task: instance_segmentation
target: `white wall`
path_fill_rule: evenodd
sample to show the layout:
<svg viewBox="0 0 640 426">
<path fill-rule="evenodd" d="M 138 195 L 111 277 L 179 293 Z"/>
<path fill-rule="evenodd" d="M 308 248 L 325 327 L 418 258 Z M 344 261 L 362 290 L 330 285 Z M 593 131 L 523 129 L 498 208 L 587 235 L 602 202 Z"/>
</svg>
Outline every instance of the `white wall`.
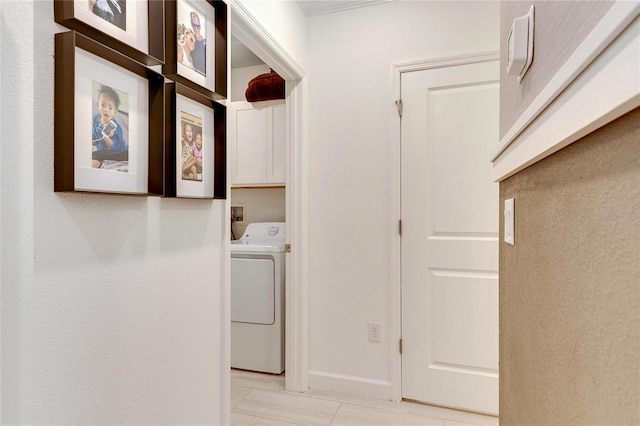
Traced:
<svg viewBox="0 0 640 426">
<path fill-rule="evenodd" d="M 392 116 L 392 64 L 416 60 L 499 50 L 499 6 L 497 2 L 464 2 L 396 1 L 348 11 L 311 17 L 308 26 L 308 115 L 309 149 L 308 158 L 309 290 L 310 386 L 336 389 L 349 389 L 379 395 L 390 392 L 390 345 L 397 348 L 397 342 L 388 341 L 391 226 L 392 213 L 399 207 L 390 205 L 390 130 L 400 124 L 397 117 Z M 383 344 L 367 341 L 368 320 L 382 321 Z"/>
<path fill-rule="evenodd" d="M 270 68 L 266 65 L 259 65 L 236 68 L 231 69 L 231 79 L 230 86 L 231 84 L 230 97 L 231 101 L 246 101 L 245 93 L 249 81 L 258 75 L 269 72 Z"/>
<path fill-rule="evenodd" d="M 285 0 L 235 0 L 242 4 L 247 11 L 257 20 L 264 29 L 298 64 L 304 68 L 307 60 L 306 56 L 307 50 L 307 21 L 305 16 L 295 1 Z"/>
<path fill-rule="evenodd" d="M 29 344 L 27 337 L 30 330 L 30 316 L 33 273 L 33 153 L 34 149 L 33 98 L 33 68 L 19 66 L 33 61 L 33 38 L 22 36 L 33 32 L 33 3 L 2 2 L 0 19 L 2 23 L 0 43 L 1 56 L 5 59 L 7 52 L 11 52 L 13 66 L 9 67 L 5 60 L 0 61 L 2 95 L 0 99 L 2 113 L 0 130 L 1 188 L 2 227 L 0 236 L 1 300 L 2 329 L 0 335 L 2 339 L 1 370 L 2 423 L 12 423 L 21 418 L 26 420 L 29 401 L 22 399 L 31 386 L 28 368 Z M 7 149 L 12 146 L 20 147 L 9 156 Z M 18 132 L 17 123 L 21 124 Z"/>
<path fill-rule="evenodd" d="M 222 301 L 223 278 L 227 262 L 226 202 L 53 192 L 53 33 L 64 29 L 53 23 L 53 4 L 2 1 L 2 121 L 1 125 L 2 269 L 2 424 L 219 424 L 224 420 L 223 401 L 228 398 L 228 363 L 225 329 L 228 325 Z"/>
</svg>

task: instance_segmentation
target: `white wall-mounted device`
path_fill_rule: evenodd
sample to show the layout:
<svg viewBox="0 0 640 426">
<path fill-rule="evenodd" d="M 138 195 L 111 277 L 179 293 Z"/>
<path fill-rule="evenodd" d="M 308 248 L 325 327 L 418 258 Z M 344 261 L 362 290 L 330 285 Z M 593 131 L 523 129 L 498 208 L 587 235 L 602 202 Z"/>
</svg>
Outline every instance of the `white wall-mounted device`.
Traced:
<svg viewBox="0 0 640 426">
<path fill-rule="evenodd" d="M 520 82 L 532 63 L 533 57 L 534 23 L 534 7 L 532 4 L 527 15 L 514 19 L 508 38 L 508 55 L 507 74 L 511 76 L 517 76 Z"/>
</svg>

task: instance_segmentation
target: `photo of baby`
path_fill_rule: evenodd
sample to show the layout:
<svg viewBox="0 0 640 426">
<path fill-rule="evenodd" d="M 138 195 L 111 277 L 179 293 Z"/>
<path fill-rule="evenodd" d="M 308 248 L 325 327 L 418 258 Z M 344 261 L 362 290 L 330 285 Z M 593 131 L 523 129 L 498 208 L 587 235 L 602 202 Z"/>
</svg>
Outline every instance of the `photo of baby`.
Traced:
<svg viewBox="0 0 640 426">
<path fill-rule="evenodd" d="M 93 14 L 118 27 L 124 31 L 126 31 L 126 6 L 127 0 L 88 0 L 89 10 L 93 12 Z"/>
<path fill-rule="evenodd" d="M 128 172 L 128 153 L 129 126 L 128 111 L 129 99 L 128 94 L 93 80 L 92 85 L 92 117 L 92 156 L 91 163 L 93 168 Z"/>
<path fill-rule="evenodd" d="M 206 16 L 193 7 L 189 2 L 183 0 L 178 2 L 178 10 L 177 35 L 178 39 L 177 54 L 177 61 L 188 68 L 206 76 L 206 47 L 205 28 Z"/>
<path fill-rule="evenodd" d="M 181 178 L 185 180 L 202 181 L 203 144 L 202 135 L 202 118 L 193 115 L 185 112 L 181 112 L 181 155 L 182 161 L 181 172 Z"/>
</svg>

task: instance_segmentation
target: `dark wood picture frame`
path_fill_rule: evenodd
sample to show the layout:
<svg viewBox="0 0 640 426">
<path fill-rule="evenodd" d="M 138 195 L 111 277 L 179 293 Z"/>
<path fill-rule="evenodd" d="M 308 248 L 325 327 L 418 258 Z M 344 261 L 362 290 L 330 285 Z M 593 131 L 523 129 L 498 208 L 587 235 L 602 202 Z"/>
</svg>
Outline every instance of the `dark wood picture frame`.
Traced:
<svg viewBox="0 0 640 426">
<path fill-rule="evenodd" d="M 76 51 L 80 49 L 96 56 L 102 60 L 148 80 L 148 143 L 147 192 L 132 192 L 114 191 L 113 193 L 141 195 L 155 194 L 162 195 L 163 187 L 162 165 L 163 147 L 164 77 L 130 58 L 75 31 L 55 34 L 54 143 L 54 192 L 72 192 L 76 191 L 89 192 L 112 193 L 110 190 L 76 189 L 75 139 L 76 111 L 75 99 L 76 95 Z"/>
<path fill-rule="evenodd" d="M 99 29 L 82 19 L 76 12 L 74 0 L 54 0 L 54 18 L 55 22 L 95 40 L 139 62 L 151 66 L 164 64 L 164 58 L 164 1 L 152 0 L 144 1 L 147 5 L 148 39 L 148 54 L 123 41 L 114 34 L 110 34 Z M 144 2 L 136 0 L 137 4 Z"/>
<path fill-rule="evenodd" d="M 180 74 L 178 70 L 177 54 L 178 14 L 178 2 L 184 0 L 165 0 L 165 49 L 163 72 L 166 77 L 174 81 L 190 88 L 212 99 L 225 99 L 227 95 L 227 4 L 221 0 L 205 0 L 214 10 L 215 17 L 214 40 L 214 59 L 213 63 L 214 75 L 214 86 L 212 90 L 194 82 Z M 211 64 L 211 59 L 207 62 Z"/>
<path fill-rule="evenodd" d="M 168 82 L 165 86 L 165 127 L 164 132 L 165 136 L 164 155 L 164 197 L 179 197 L 212 199 L 227 199 L 227 162 L 226 139 L 226 107 L 212 99 L 205 96 L 201 93 L 178 83 Z M 181 142 L 176 139 L 178 115 L 177 104 L 178 94 L 205 107 L 213 110 L 213 195 L 205 197 L 198 196 L 192 197 L 178 194 L 178 177 L 176 171 L 178 161 L 182 160 L 178 158 L 176 146 Z"/>
</svg>

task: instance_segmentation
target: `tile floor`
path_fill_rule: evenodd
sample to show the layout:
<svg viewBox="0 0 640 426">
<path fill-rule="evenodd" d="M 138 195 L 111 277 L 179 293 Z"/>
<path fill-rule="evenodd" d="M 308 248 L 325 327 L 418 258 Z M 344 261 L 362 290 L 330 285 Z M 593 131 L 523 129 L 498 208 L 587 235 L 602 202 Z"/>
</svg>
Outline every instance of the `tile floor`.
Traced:
<svg viewBox="0 0 640 426">
<path fill-rule="evenodd" d="M 498 418 L 405 401 L 400 402 L 384 401 L 362 398 L 346 394 L 314 390 L 304 393 L 293 393 L 284 390 L 284 375 L 276 375 L 257 373 L 239 370 L 231 370 L 231 422 L 233 426 L 240 425 L 382 425 L 386 426 L 403 425 L 426 426 L 467 426 L 471 425 L 490 426 L 498 426 Z"/>
</svg>

